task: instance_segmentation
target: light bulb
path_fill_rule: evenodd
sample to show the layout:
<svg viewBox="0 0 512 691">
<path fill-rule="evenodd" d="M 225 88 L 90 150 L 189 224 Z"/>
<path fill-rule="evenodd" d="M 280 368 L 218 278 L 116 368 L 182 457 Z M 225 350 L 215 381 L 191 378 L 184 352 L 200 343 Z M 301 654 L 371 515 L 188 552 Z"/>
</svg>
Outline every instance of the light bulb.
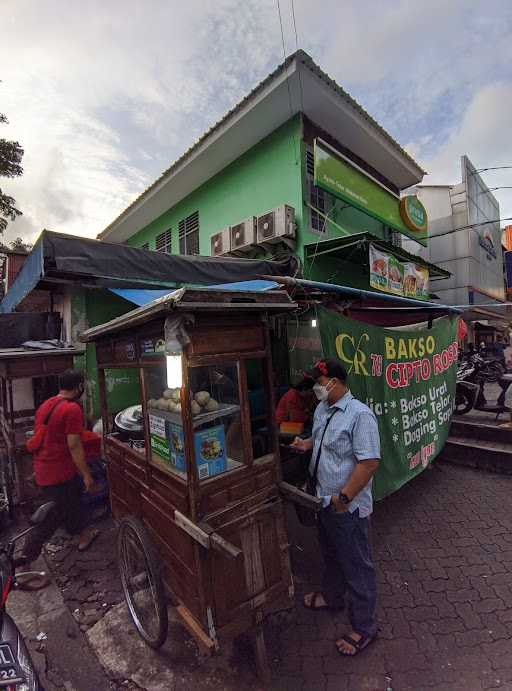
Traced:
<svg viewBox="0 0 512 691">
<path fill-rule="evenodd" d="M 166 355 L 167 375 L 167 384 L 168 388 L 182 388 L 182 359 L 181 354 Z"/>
<path fill-rule="evenodd" d="M 312 327 L 315 328 L 317 327 L 317 321 L 316 319 L 312 319 L 311 324 Z"/>
</svg>

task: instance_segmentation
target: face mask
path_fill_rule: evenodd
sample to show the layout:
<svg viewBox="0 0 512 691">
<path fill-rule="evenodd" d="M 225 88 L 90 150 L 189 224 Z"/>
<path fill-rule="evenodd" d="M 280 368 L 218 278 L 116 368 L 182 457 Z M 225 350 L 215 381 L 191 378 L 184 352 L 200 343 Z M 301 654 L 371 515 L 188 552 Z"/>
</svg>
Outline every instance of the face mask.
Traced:
<svg viewBox="0 0 512 691">
<path fill-rule="evenodd" d="M 327 385 L 316 384 L 313 386 L 313 390 L 316 396 L 319 401 L 323 401 L 327 400 L 329 392 L 328 386 L 331 380 L 330 380 Z"/>
</svg>

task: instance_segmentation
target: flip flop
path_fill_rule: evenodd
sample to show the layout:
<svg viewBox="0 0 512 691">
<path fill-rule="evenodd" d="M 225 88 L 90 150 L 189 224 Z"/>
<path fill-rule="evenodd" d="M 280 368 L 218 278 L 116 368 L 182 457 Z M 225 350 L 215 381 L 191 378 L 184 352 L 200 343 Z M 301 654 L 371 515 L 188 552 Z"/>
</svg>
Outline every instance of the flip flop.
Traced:
<svg viewBox="0 0 512 691">
<path fill-rule="evenodd" d="M 94 529 L 89 532 L 86 540 L 83 542 L 79 542 L 78 547 L 78 551 L 82 552 L 87 550 L 98 536 L 99 536 L 100 532 L 98 529 Z"/>
<path fill-rule="evenodd" d="M 323 610 L 338 611 L 342 610 L 343 608 L 342 606 L 338 607 L 333 607 L 327 604 L 318 605 L 317 601 L 320 596 L 325 599 L 324 594 L 320 591 L 316 591 L 310 595 L 312 595 L 309 605 L 303 600 L 303 605 L 308 609 L 315 611 Z"/>
<path fill-rule="evenodd" d="M 337 651 L 340 655 L 347 657 L 354 657 L 364 650 L 369 645 L 377 638 L 377 635 L 371 636 L 367 636 L 363 634 L 360 640 L 356 640 L 349 635 L 345 635 L 337 640 L 342 640 L 350 645 L 355 649 L 354 653 L 345 652 L 338 646 L 337 642 L 335 643 Z"/>
</svg>

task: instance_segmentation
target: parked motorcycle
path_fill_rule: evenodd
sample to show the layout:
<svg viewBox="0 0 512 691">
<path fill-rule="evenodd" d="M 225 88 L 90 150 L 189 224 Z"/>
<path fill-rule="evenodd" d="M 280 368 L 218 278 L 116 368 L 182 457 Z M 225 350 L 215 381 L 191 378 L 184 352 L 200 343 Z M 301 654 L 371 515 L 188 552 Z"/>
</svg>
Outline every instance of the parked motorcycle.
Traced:
<svg viewBox="0 0 512 691">
<path fill-rule="evenodd" d="M 44 691 L 26 645 L 14 621 L 5 610 L 6 602 L 12 589 L 17 587 L 17 577 L 45 577 L 45 572 L 25 572 L 16 574 L 14 564 L 14 553 L 16 542 L 29 533 L 37 526 L 43 523 L 55 506 L 54 502 L 48 502 L 40 507 L 33 515 L 30 520 L 31 527 L 26 529 L 7 542 L 0 543 L 0 688 L 9 691 Z"/>
</svg>

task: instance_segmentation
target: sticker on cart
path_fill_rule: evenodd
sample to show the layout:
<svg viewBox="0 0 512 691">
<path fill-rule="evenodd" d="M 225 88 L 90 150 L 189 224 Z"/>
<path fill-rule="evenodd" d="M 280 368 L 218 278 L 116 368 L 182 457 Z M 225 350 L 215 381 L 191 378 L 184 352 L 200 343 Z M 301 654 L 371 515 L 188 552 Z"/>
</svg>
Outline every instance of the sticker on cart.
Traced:
<svg viewBox="0 0 512 691">
<path fill-rule="evenodd" d="M 194 433 L 196 461 L 199 479 L 203 479 L 225 472 L 227 464 L 225 445 L 225 440 L 224 427 L 221 425 Z"/>
</svg>

